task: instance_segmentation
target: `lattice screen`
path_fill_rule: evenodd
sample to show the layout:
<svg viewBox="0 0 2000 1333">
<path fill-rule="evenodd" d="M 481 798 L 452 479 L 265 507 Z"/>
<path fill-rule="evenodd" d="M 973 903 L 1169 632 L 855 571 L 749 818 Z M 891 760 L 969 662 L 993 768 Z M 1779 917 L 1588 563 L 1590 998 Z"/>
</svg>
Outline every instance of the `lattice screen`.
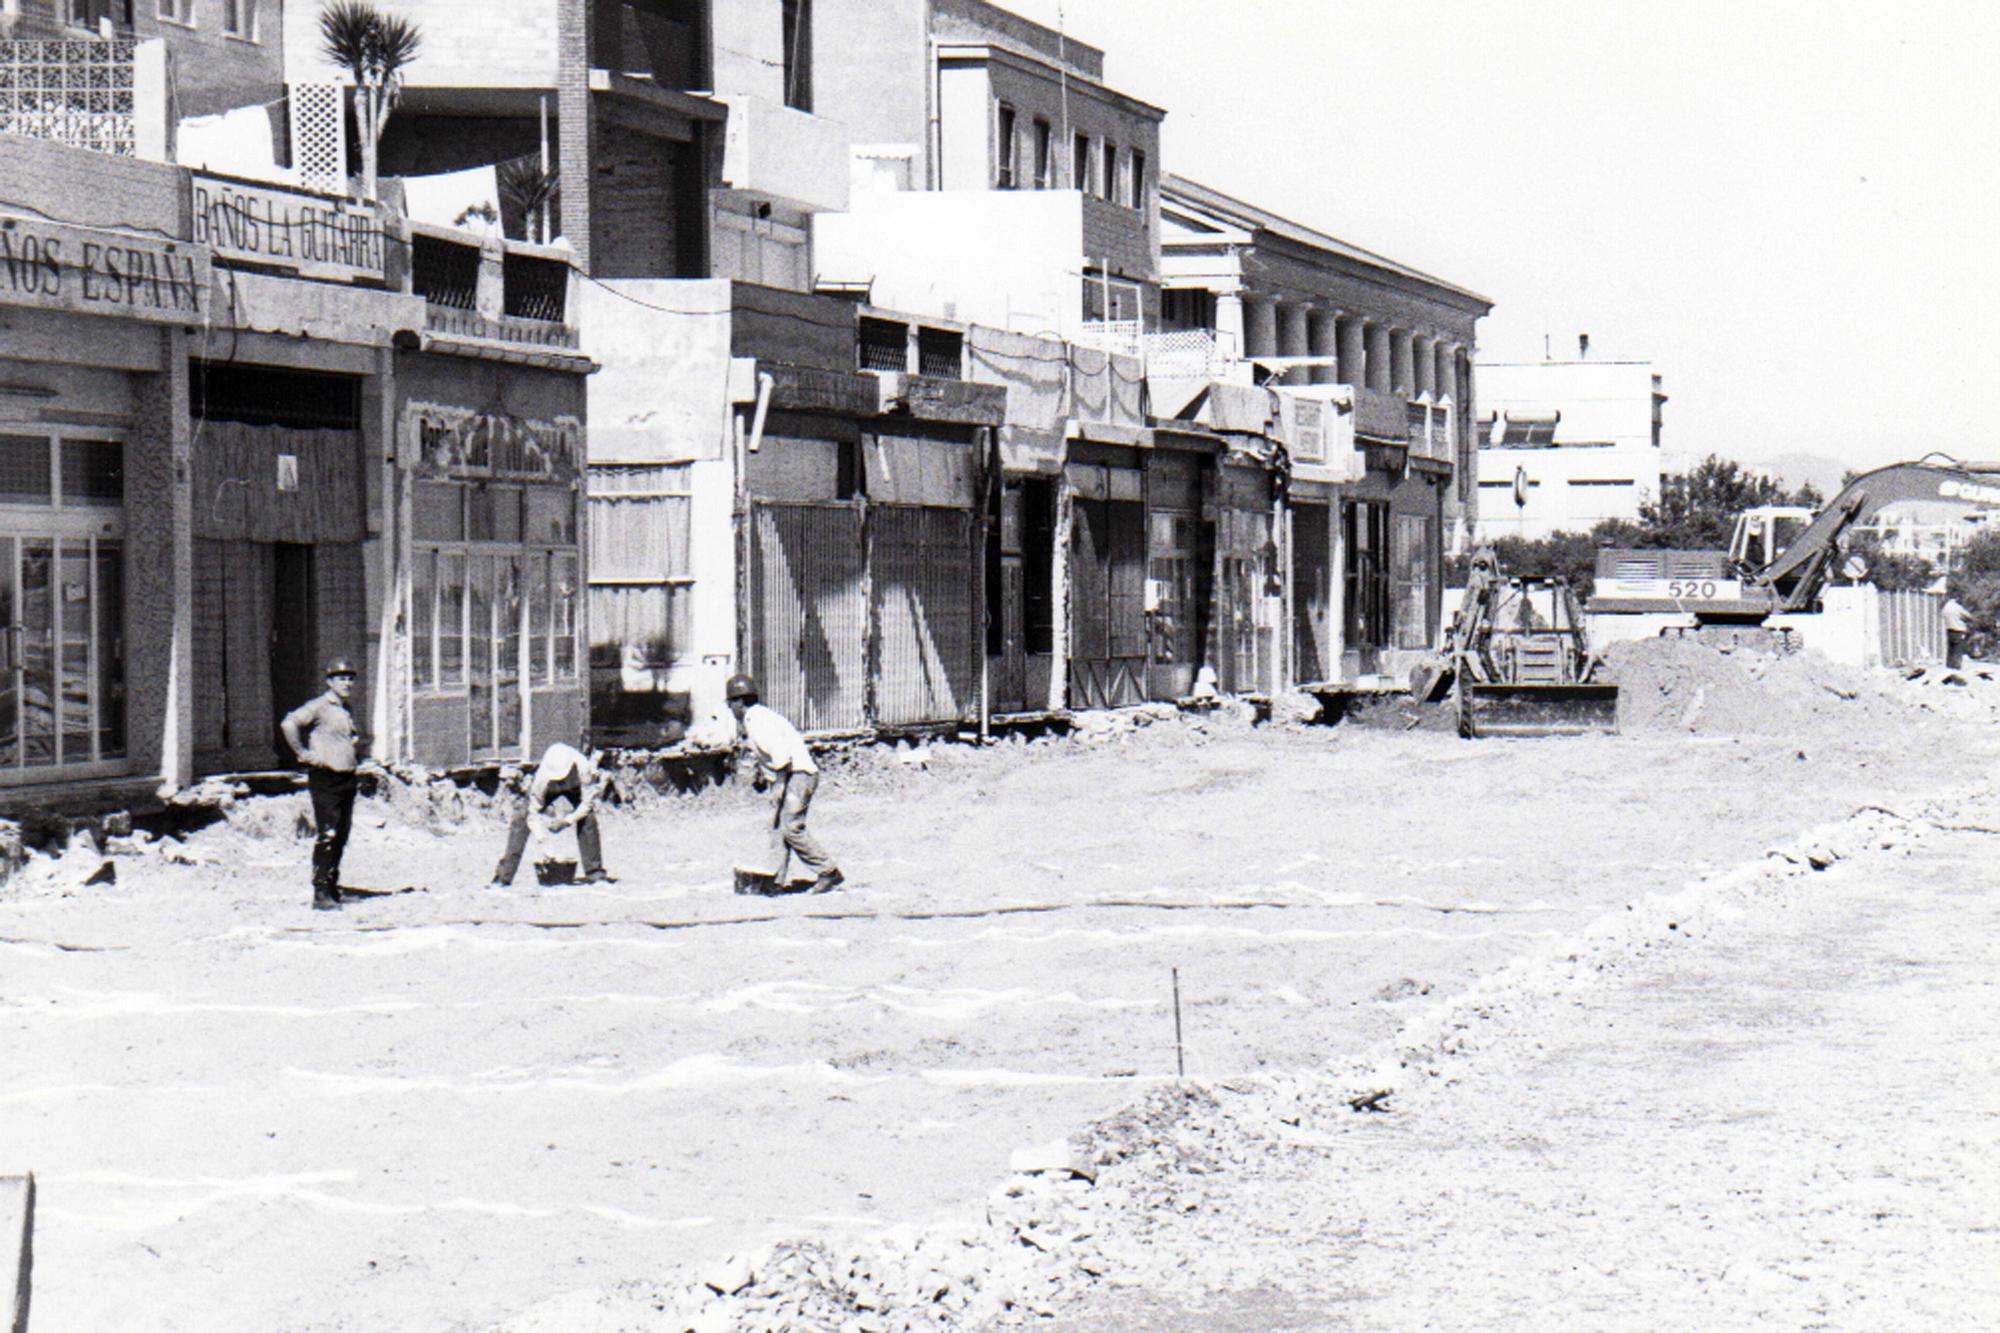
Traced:
<svg viewBox="0 0 2000 1333">
<path fill-rule="evenodd" d="M 0 41 L 0 133 L 50 140 L 110 154 L 131 155 L 135 153 L 133 41 L 123 39 L 112 41 Z"/>
<path fill-rule="evenodd" d="M 337 84 L 290 84 L 289 89 L 293 164 L 305 188 L 325 193 L 344 194 L 347 189 L 348 175 L 345 116 L 346 86 Z"/>
</svg>

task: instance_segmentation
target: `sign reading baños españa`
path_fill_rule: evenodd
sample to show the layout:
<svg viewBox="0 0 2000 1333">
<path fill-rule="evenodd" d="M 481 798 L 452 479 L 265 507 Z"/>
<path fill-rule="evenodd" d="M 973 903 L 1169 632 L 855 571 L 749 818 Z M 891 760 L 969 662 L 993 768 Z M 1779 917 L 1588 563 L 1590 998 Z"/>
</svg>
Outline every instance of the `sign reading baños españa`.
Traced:
<svg viewBox="0 0 2000 1333">
<path fill-rule="evenodd" d="M 0 303 L 176 324 L 199 323 L 207 316 L 211 275 L 210 253 L 205 247 L 181 241 L 70 226 L 36 219 L 0 216 Z"/>
</svg>

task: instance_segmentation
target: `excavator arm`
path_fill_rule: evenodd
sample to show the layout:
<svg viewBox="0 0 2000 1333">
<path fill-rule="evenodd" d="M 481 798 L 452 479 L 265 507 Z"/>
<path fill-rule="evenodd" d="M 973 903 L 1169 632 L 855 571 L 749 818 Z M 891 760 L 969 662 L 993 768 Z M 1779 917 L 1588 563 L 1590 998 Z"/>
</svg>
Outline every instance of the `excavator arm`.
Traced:
<svg viewBox="0 0 2000 1333">
<path fill-rule="evenodd" d="M 2000 465 L 1957 463 L 1916 462 L 1895 464 L 1859 475 L 1828 503 L 1798 537 L 1766 565 L 1752 572 L 1744 582 L 1769 590 L 1777 610 L 1792 612 L 1808 610 L 1820 591 L 1848 529 L 1866 523 L 1889 504 L 1914 501 L 1934 501 L 1962 506 L 1968 504 L 2000 514 Z"/>
</svg>

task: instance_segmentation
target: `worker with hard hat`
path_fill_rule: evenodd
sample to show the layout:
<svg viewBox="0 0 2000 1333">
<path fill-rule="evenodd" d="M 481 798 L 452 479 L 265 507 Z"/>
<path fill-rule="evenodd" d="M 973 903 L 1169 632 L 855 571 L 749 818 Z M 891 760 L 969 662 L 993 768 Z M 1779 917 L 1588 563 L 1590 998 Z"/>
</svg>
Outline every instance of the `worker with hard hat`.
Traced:
<svg viewBox="0 0 2000 1333">
<path fill-rule="evenodd" d="M 305 766 L 316 831 L 312 855 L 313 909 L 336 910 L 343 904 L 338 871 L 351 828 L 353 807 L 358 789 L 359 745 L 350 700 L 357 675 L 349 659 L 336 656 L 325 668 L 326 691 L 284 716 L 279 728 L 296 761 Z"/>
<path fill-rule="evenodd" d="M 728 706 L 756 760 L 755 786 L 761 791 L 774 786 L 771 843 L 771 869 L 768 875 L 738 876 L 738 892 L 781 893 L 795 891 L 787 882 L 788 858 L 794 858 L 815 876 L 808 886 L 813 893 L 831 892 L 842 884 L 845 876 L 805 826 L 820 771 L 798 730 L 782 715 L 760 702 L 758 686 L 750 676 L 738 674 L 727 680 L 725 694 Z"/>
<path fill-rule="evenodd" d="M 604 868 L 595 803 L 609 781 L 602 771 L 602 752 L 587 754 L 560 741 L 550 746 L 521 789 L 514 811 L 508 842 L 488 887 L 499 889 L 512 886 L 529 839 L 531 817 L 543 817 L 558 798 L 568 801 L 569 812 L 547 818 L 550 833 L 574 826 L 586 884 L 615 882 Z"/>
</svg>

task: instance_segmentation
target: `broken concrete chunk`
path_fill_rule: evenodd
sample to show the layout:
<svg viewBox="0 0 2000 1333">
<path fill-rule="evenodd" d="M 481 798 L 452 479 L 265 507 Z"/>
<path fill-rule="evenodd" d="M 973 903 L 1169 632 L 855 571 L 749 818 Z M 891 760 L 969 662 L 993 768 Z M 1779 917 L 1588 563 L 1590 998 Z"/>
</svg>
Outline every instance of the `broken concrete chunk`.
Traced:
<svg viewBox="0 0 2000 1333">
<path fill-rule="evenodd" d="M 733 1295 L 750 1286 L 756 1276 L 747 1258 L 732 1255 L 711 1269 L 704 1279 L 704 1285 L 721 1295 Z"/>
<path fill-rule="evenodd" d="M 1023 1174 L 1061 1174 L 1095 1182 L 1097 1169 L 1081 1155 L 1075 1152 L 1067 1140 L 1058 1140 L 1048 1144 L 1017 1149 L 1010 1155 L 1010 1171 Z"/>
</svg>

